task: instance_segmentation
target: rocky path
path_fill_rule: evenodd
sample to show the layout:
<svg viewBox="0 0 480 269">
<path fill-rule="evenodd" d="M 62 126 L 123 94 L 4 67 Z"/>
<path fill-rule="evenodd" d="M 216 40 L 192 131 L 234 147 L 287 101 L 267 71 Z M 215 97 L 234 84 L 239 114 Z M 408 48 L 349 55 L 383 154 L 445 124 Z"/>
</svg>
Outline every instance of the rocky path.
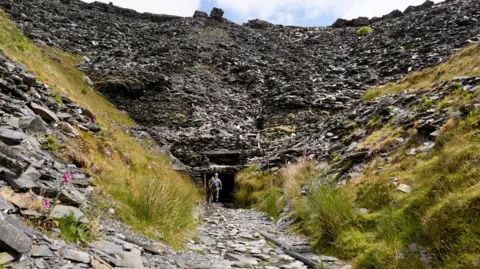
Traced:
<svg viewBox="0 0 480 269">
<path fill-rule="evenodd" d="M 262 237 L 259 232 L 270 234 L 284 246 L 301 254 L 316 262 L 323 262 L 326 268 L 349 268 L 348 265 L 332 257 L 313 255 L 308 243 L 300 238 L 283 232 L 264 214 L 253 210 L 231 209 L 217 204 L 205 208 L 203 224 L 199 226 L 197 238 L 188 244 L 188 250 L 183 252 L 171 253 L 169 258 L 163 261 L 171 261 L 169 267 L 165 263 L 162 268 L 233 268 L 256 268 L 273 269 L 277 268 L 294 269 L 308 268 L 303 263 L 286 254 L 280 247 L 276 246 Z"/>
</svg>

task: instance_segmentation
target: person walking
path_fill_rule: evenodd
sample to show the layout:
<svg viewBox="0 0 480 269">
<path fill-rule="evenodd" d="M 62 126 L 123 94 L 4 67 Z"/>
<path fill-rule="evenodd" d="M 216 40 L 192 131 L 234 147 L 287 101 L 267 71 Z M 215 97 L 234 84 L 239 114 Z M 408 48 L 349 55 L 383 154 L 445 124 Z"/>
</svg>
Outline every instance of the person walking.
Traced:
<svg viewBox="0 0 480 269">
<path fill-rule="evenodd" d="M 215 201 L 216 202 L 218 203 L 219 199 L 219 193 L 222 189 L 223 188 L 222 183 L 218 176 L 218 173 L 215 173 L 214 177 L 210 180 L 210 194 Z"/>
</svg>

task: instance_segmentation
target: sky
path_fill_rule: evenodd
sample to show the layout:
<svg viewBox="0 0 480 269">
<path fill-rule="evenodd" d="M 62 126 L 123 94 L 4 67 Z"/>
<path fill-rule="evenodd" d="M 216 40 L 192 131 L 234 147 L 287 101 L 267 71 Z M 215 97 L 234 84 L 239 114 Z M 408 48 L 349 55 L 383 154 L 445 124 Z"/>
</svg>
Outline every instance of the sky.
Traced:
<svg viewBox="0 0 480 269">
<path fill-rule="evenodd" d="M 209 13 L 213 7 L 217 7 L 222 8 L 225 12 L 224 17 L 239 24 L 258 18 L 274 23 L 278 24 L 302 26 L 326 26 L 330 25 L 338 18 L 344 18 L 348 19 L 362 16 L 371 17 L 384 15 L 396 9 L 403 10 L 410 5 L 421 5 L 425 0 L 96 0 L 102 2 L 113 2 L 113 5 L 134 9 L 140 12 L 147 12 L 161 14 L 167 14 L 187 17 L 192 16 L 195 10 L 201 10 Z M 92 2 L 95 0 L 82 0 L 86 2 Z M 439 0 L 434 0 L 434 2 L 439 2 Z"/>
</svg>

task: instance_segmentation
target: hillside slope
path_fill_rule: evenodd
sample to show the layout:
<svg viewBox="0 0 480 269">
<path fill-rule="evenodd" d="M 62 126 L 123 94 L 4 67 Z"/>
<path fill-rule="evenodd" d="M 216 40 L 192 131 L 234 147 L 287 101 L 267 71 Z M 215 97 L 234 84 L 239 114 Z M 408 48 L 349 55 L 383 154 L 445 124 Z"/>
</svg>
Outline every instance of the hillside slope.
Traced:
<svg viewBox="0 0 480 269">
<path fill-rule="evenodd" d="M 0 48 L 2 52 L 0 71 L 1 92 L 0 123 L 2 133 L 0 146 L 16 146 L 1 149 L 17 152 L 13 161 L 2 159 L 0 170 L 8 175 L 12 171 L 19 176 L 27 167 L 16 168 L 14 164 L 23 158 L 30 161 L 39 174 L 30 171 L 34 183 L 16 187 L 15 191 L 35 191 L 33 198 L 38 206 L 43 196 L 55 201 L 59 183 L 62 179 L 62 174 L 69 170 L 76 183 L 71 194 L 66 195 L 66 202 L 82 208 L 99 212 L 101 210 L 93 200 L 105 201 L 104 206 L 116 208 L 118 212 L 115 216 L 131 225 L 134 230 L 175 245 L 184 241 L 195 224 L 193 213 L 194 205 L 198 198 L 197 190 L 187 177 L 173 170 L 169 159 L 158 151 L 158 146 L 146 135 L 134 135 L 127 126 L 134 126 L 135 122 L 126 115 L 118 110 L 88 84 L 89 79 L 76 68 L 80 56 L 49 47 L 35 44 L 23 35 L 1 10 L 0 12 Z M 25 119 L 39 114 L 43 120 L 36 118 L 35 127 L 26 128 L 21 124 Z M 98 186 L 93 194 L 91 185 Z M 10 141 L 12 137 L 18 137 L 14 142 Z M 6 161 L 14 165 L 6 166 Z M 2 183 L 7 179 L 2 175 Z"/>
<path fill-rule="evenodd" d="M 255 207 L 263 210 L 287 227 L 294 226 L 296 230 L 311 237 L 314 246 L 320 252 L 346 259 L 352 259 L 355 268 L 480 268 L 480 231 L 478 227 L 480 220 L 480 181 L 478 163 L 479 157 L 480 76 L 458 76 L 478 74 L 480 66 L 480 42 L 456 54 L 452 60 L 433 68 L 424 70 L 408 76 L 403 80 L 385 87 L 373 89 L 378 95 L 391 94 L 361 103 L 356 108 L 357 114 L 351 114 L 346 118 L 338 118 L 337 124 L 342 124 L 343 143 L 350 145 L 346 150 L 340 146 L 330 151 L 330 156 L 317 163 L 307 156 L 275 172 L 261 171 L 254 167 L 245 170 L 237 176 L 237 205 L 244 207 Z M 419 89 L 411 87 L 425 85 Z"/>
<path fill-rule="evenodd" d="M 44 1 L 34 0 L 20 1 L 2 0 L 0 4 L 26 34 L 37 41 L 78 52 L 87 57 L 81 65 L 99 89 L 140 124 L 169 152 L 194 171 L 205 172 L 221 168 L 237 170 L 249 158 L 257 157 L 263 165 L 276 166 L 304 154 L 314 154 L 317 159 L 323 158 L 342 135 L 329 121 L 355 109 L 363 93 L 368 87 L 402 78 L 407 73 L 440 63 L 459 49 L 478 39 L 480 14 L 479 1 L 449 1 L 435 5 L 427 4 L 404 13 L 373 21 L 371 35 L 357 36 L 355 27 L 337 28 L 309 28 L 285 27 L 256 20 L 243 25 L 237 25 L 220 18 L 211 18 L 198 12 L 194 19 L 160 15 L 142 14 L 101 3 L 87 4 L 77 0 L 61 1 Z M 230 155 L 221 152 L 230 151 Z"/>
</svg>

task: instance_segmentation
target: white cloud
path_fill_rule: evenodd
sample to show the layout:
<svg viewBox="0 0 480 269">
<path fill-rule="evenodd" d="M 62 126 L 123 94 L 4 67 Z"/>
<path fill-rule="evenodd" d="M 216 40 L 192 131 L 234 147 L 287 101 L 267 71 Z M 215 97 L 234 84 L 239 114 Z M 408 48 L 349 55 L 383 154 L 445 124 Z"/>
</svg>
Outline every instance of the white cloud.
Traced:
<svg viewBox="0 0 480 269">
<path fill-rule="evenodd" d="M 358 1 L 353 1 L 352 5 L 341 15 L 346 18 L 355 18 L 361 16 L 372 17 L 377 16 L 381 16 L 387 14 L 396 9 L 403 11 L 410 5 L 419 5 L 426 1 L 422 0 L 403 0 L 399 1 L 377 0 L 362 0 Z M 433 2 L 439 2 L 438 0 Z"/>
<path fill-rule="evenodd" d="M 289 18 L 282 20 L 290 23 L 294 23 L 303 19 L 310 19 L 327 14 L 344 18 L 352 18 L 362 16 L 372 17 L 384 15 L 396 9 L 404 10 L 408 5 L 417 5 L 422 4 L 425 0 L 338 0 L 334 1 L 330 0 L 215 0 L 216 5 L 227 10 L 241 19 L 245 20 L 257 18 L 275 22 L 282 18 Z"/>
<path fill-rule="evenodd" d="M 192 16 L 195 10 L 199 9 L 201 0 L 96 0 L 97 1 L 108 3 L 112 1 L 114 5 L 122 7 L 129 8 L 133 9 L 139 12 L 147 12 L 159 14 L 165 14 L 183 16 Z M 88 2 L 94 2 L 95 0 L 82 0 Z"/>
</svg>

